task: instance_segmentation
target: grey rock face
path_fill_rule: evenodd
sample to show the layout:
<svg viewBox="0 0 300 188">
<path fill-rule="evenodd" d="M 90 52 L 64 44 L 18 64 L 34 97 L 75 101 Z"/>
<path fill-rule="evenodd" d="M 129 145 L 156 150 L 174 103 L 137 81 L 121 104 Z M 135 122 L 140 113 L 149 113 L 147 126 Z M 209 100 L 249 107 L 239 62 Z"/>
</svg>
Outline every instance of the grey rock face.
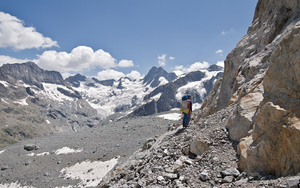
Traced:
<svg viewBox="0 0 300 188">
<path fill-rule="evenodd" d="M 1 68 L 0 66 L 1 71 L 0 71 L 3 75 L 12 77 L 18 80 L 21 80 L 25 83 L 30 85 L 34 85 L 41 89 L 43 89 L 42 82 L 62 85 L 66 85 L 66 84 L 63 78 L 59 72 L 55 71 L 46 71 L 38 67 L 35 63 L 31 62 L 26 62 L 28 63 L 18 64 L 4 64 Z"/>
<path fill-rule="evenodd" d="M 81 95 L 64 81 L 60 73 L 53 71 L 45 71 L 32 62 L 20 64 L 7 64 L 0 67 L 2 75 L 1 80 L 6 82 L 7 84 L 0 84 L 0 95 L 1 99 L 0 112 L 0 117 L 3 123 L 0 126 L 0 133 L 2 138 L 0 142 L 0 148 L 24 139 L 33 138 L 42 135 L 47 135 L 55 132 L 68 131 L 78 131 L 85 127 L 92 127 L 98 124 L 100 119 L 97 115 L 97 111 L 90 106 L 86 101 L 82 99 Z M 47 88 L 43 88 L 46 83 Z"/>
<path fill-rule="evenodd" d="M 169 82 L 173 80 L 177 77 L 175 73 L 167 73 L 162 67 L 156 68 L 158 67 L 152 67 L 146 76 L 144 77 L 143 82 L 143 83 L 147 85 L 151 83 L 150 87 L 154 88 L 158 86 L 160 82 L 159 79 L 161 77 L 165 77 Z"/>
<path fill-rule="evenodd" d="M 241 39 L 233 50 L 228 55 L 224 63 L 225 65 L 223 77 L 202 105 L 202 117 L 206 117 L 231 104 L 236 104 L 236 108 L 225 128 L 229 129 L 231 139 L 240 142 L 237 148 L 240 157 L 239 164 L 239 168 L 249 173 L 253 173 L 270 174 L 276 176 L 285 176 L 298 174 L 300 171 L 300 162 L 294 153 L 300 150 L 300 140 L 298 136 L 300 133 L 298 126 L 299 122 L 299 118 L 293 119 L 299 116 L 300 105 L 299 100 L 299 63 L 300 56 L 299 49 L 300 39 L 299 35 L 300 29 L 300 5 L 299 0 L 259 0 L 257 5 L 252 23 L 248 29 L 247 34 Z M 270 155 L 275 158 L 270 159 Z"/>
<path fill-rule="evenodd" d="M 74 87 L 79 87 L 80 85 L 80 81 L 85 81 L 86 79 L 86 77 L 79 74 L 75 74 L 77 75 L 71 76 L 65 79 L 67 81 Z"/>
</svg>

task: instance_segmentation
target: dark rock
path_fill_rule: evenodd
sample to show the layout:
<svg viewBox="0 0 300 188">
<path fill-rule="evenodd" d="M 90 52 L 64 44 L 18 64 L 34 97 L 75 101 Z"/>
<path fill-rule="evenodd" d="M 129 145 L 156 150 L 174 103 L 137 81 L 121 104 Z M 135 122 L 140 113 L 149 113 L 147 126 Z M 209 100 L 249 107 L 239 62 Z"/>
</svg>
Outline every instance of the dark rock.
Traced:
<svg viewBox="0 0 300 188">
<path fill-rule="evenodd" d="M 40 148 L 36 145 L 34 144 L 26 144 L 25 146 L 24 144 L 24 149 L 28 151 L 36 150 Z"/>
<path fill-rule="evenodd" d="M 1 169 L 1 171 L 7 170 L 8 168 L 8 166 L 2 166 Z"/>
</svg>

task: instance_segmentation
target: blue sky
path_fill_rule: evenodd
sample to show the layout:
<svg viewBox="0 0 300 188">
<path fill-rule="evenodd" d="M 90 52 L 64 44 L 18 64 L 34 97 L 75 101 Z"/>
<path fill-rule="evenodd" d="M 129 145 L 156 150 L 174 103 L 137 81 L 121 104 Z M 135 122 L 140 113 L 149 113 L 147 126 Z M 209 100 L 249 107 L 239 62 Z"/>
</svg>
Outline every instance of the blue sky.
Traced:
<svg viewBox="0 0 300 188">
<path fill-rule="evenodd" d="M 65 76 L 80 73 L 87 76 L 94 76 L 100 79 L 117 78 L 125 75 L 133 78 L 146 74 L 152 66 L 161 66 L 168 72 L 176 71 L 177 73 L 189 71 L 224 61 L 228 53 L 235 47 L 237 43 L 246 33 L 252 21 L 257 0 L 185 0 L 81 0 L 1 0 L 0 5 L 0 65 L 7 63 L 24 62 L 31 60 L 38 64 L 41 68 L 48 70 L 55 70 L 60 72 Z"/>
</svg>

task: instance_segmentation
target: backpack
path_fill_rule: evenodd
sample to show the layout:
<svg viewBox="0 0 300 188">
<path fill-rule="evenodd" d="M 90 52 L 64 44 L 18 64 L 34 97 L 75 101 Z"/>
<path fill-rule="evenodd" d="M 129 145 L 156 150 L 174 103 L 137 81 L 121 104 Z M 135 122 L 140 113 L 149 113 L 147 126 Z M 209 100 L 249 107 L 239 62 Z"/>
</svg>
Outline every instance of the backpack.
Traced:
<svg viewBox="0 0 300 188">
<path fill-rule="evenodd" d="M 190 96 L 191 95 L 184 95 L 182 98 L 182 107 L 180 108 L 180 112 L 181 111 L 187 114 L 189 112 L 188 103 L 189 102 L 188 99 Z"/>
</svg>

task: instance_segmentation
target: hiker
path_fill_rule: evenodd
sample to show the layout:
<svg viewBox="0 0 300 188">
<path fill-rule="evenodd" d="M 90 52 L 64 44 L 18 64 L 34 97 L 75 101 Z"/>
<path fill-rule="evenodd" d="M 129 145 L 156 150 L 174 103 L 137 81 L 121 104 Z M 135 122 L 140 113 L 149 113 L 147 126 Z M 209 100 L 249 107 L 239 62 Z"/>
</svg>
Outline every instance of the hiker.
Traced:
<svg viewBox="0 0 300 188">
<path fill-rule="evenodd" d="M 192 113 L 192 106 L 191 95 L 187 95 L 182 98 L 183 102 L 183 104 L 186 103 L 184 104 L 186 105 L 182 105 L 186 107 L 183 107 L 182 112 L 184 114 L 183 121 L 183 127 L 188 127 L 189 123 Z"/>
</svg>

